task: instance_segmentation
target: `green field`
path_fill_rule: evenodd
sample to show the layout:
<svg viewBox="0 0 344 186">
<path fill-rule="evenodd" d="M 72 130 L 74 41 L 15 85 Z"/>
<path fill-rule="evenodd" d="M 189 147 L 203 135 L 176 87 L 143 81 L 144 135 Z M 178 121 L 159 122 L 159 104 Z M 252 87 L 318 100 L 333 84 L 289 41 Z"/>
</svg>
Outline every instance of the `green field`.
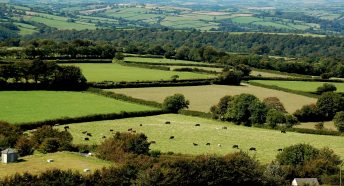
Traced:
<svg viewBox="0 0 344 186">
<path fill-rule="evenodd" d="M 60 18 L 58 19 L 44 17 L 32 16 L 26 16 L 25 19 L 26 20 L 38 22 L 45 24 L 48 26 L 62 30 L 69 29 L 81 30 L 88 29 L 94 29 L 96 28 L 94 24 L 85 23 L 77 22 L 67 22 L 67 20 L 64 20 Z"/>
<path fill-rule="evenodd" d="M 6 121 L 14 124 L 19 123 L 40 121 L 65 117 L 76 117 L 96 114 L 117 113 L 124 111 L 130 112 L 137 111 L 155 110 L 155 108 L 125 102 L 85 92 L 43 91 L 0 91 L 0 101 L 1 105 L 0 112 L 0 120 Z"/>
<path fill-rule="evenodd" d="M 7 164 L 0 163 L 0 178 L 12 175 L 16 173 L 23 173 L 28 172 L 32 174 L 38 174 L 47 170 L 51 169 L 72 170 L 82 172 L 86 168 L 91 170 L 91 174 L 95 170 L 100 169 L 104 167 L 110 167 L 113 163 L 101 160 L 94 157 L 84 157 L 77 153 L 65 152 L 56 152 L 58 153 L 46 154 L 37 154 L 21 158 L 22 161 L 17 163 Z M 51 163 L 46 163 L 48 159 L 52 159 L 55 161 Z"/>
<path fill-rule="evenodd" d="M 238 95 L 244 93 L 252 94 L 256 96 L 261 100 L 268 97 L 278 97 L 284 105 L 286 109 L 289 113 L 292 113 L 299 109 L 304 105 L 314 103 L 316 102 L 316 99 L 294 94 L 281 91 L 254 86 L 245 84 L 241 86 L 233 86 L 215 85 L 199 86 L 177 87 L 162 87 L 140 88 L 113 89 L 109 91 L 124 94 L 137 98 L 155 101 L 159 102 L 163 102 L 164 98 L 171 95 L 176 93 L 180 93 L 184 95 L 190 102 L 189 109 L 206 112 L 210 111 L 210 107 L 218 103 L 221 98 L 226 95 Z"/>
<path fill-rule="evenodd" d="M 287 89 L 299 91 L 310 92 L 314 92 L 316 91 L 318 87 L 322 86 L 325 83 L 323 82 L 315 82 L 297 81 L 284 81 L 266 80 L 254 80 L 249 82 L 254 82 L 266 85 L 271 85 Z M 330 84 L 332 84 L 336 86 L 337 88 L 337 92 L 344 92 L 344 83 L 336 83 L 330 82 Z"/>
<path fill-rule="evenodd" d="M 178 75 L 180 79 L 200 79 L 211 78 L 215 76 L 209 75 L 196 73 L 186 72 L 179 72 L 167 71 L 151 69 L 125 66 L 118 64 L 112 63 L 114 64 L 67 64 L 72 65 L 80 67 L 88 82 L 92 82 L 113 81 L 117 82 L 126 81 L 143 81 L 166 80 L 171 80 L 171 76 Z"/>
<path fill-rule="evenodd" d="M 159 64 L 161 63 L 175 65 L 190 65 L 188 64 L 195 65 L 200 65 L 209 66 L 213 66 L 212 64 L 200 62 L 191 61 L 183 60 L 168 59 L 164 58 L 155 58 L 137 57 L 125 57 L 124 61 L 134 62 L 149 63 L 154 63 Z"/>
<path fill-rule="evenodd" d="M 287 134 L 283 134 L 279 131 L 264 129 L 239 126 L 229 123 L 194 117 L 170 114 L 156 116 L 132 118 L 116 120 L 85 123 L 68 125 L 72 134 L 74 139 L 74 143 L 92 144 L 101 142 L 103 136 L 112 137 L 111 129 L 118 131 L 127 131 L 128 128 L 132 128 L 138 132 L 141 132 L 147 135 L 149 141 L 153 140 L 157 143 L 151 145 L 151 149 L 166 152 L 172 151 L 176 153 L 191 154 L 225 154 L 237 151 L 231 147 L 235 144 L 239 145 L 241 150 L 246 151 L 251 147 L 256 147 L 258 152 L 248 152 L 252 155 L 256 155 L 258 159 L 264 163 L 269 162 L 274 159 L 277 153 L 277 149 L 292 145 L 298 143 L 309 143 L 319 148 L 328 146 L 344 158 L 344 147 L 342 143 L 344 137 L 314 135 L 289 132 Z M 81 131 L 86 131 L 93 134 L 89 141 L 84 141 L 85 136 Z M 166 125 L 164 121 L 170 121 L 172 125 Z M 223 130 L 221 126 L 227 126 L 229 130 Z M 175 136 L 174 140 L 169 139 L 170 136 Z M 199 146 L 193 146 L 193 142 L 199 144 Z M 199 127 L 194 127 L 198 123 L 202 125 Z M 205 143 L 211 143 L 211 146 L 206 146 Z M 62 131 L 64 126 L 59 126 Z M 219 143 L 223 147 L 218 147 Z M 138 126 L 142 123 L 142 127 Z"/>
</svg>

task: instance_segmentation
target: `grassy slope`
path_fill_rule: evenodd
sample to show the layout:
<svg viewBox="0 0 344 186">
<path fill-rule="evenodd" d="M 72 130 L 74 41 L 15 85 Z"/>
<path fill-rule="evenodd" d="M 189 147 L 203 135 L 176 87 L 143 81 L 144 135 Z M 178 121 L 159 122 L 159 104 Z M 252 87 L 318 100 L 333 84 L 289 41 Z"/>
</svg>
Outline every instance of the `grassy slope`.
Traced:
<svg viewBox="0 0 344 186">
<path fill-rule="evenodd" d="M 315 92 L 317 88 L 323 85 L 325 83 L 321 82 L 314 82 L 296 81 L 279 81 L 267 80 L 269 81 L 263 80 L 255 80 L 252 82 L 257 82 L 263 84 L 269 85 L 273 85 L 288 89 L 301 91 L 308 92 Z M 330 83 L 333 84 L 337 87 L 337 92 L 344 92 L 344 83 Z"/>
<path fill-rule="evenodd" d="M 236 95 L 244 93 L 252 94 L 256 96 L 261 99 L 268 97 L 278 97 L 284 105 L 287 111 L 291 113 L 300 108 L 304 105 L 316 102 L 316 99 L 310 98 L 303 96 L 265 88 L 250 85 L 236 86 L 211 85 L 207 86 L 200 86 L 178 87 L 167 87 L 145 88 L 112 89 L 113 92 L 126 94 L 133 97 L 161 102 L 162 102 L 165 97 L 171 95 L 175 93 L 182 93 L 186 98 L 190 100 L 190 109 L 208 112 L 211 106 L 218 103 L 221 98 L 226 95 Z"/>
<path fill-rule="evenodd" d="M 56 168 L 64 170 L 72 169 L 73 170 L 82 172 L 86 167 L 92 171 L 105 167 L 109 167 L 111 164 L 111 162 L 100 160 L 93 157 L 83 157 L 77 153 L 65 152 L 57 152 L 59 153 L 47 154 L 37 154 L 30 156 L 24 157 L 21 162 L 17 163 L 7 164 L 0 164 L 0 178 L 18 173 L 22 173 L 29 172 L 32 174 L 37 174 L 43 172 L 47 170 Z M 55 161 L 52 163 L 47 163 L 47 159 L 52 159 Z"/>
<path fill-rule="evenodd" d="M 0 119 L 12 123 L 16 123 L 40 121 L 50 119 L 55 119 L 63 117 L 73 117 L 84 116 L 92 114 L 118 113 L 122 111 L 126 111 L 130 112 L 137 111 L 152 110 L 155 108 L 120 101 L 88 93 L 78 92 L 66 92 L 44 91 L 0 91 L 0 102 L 2 106 L 0 108 Z"/>
<path fill-rule="evenodd" d="M 124 66 L 117 64 L 68 64 L 78 66 L 82 69 L 83 73 L 89 82 L 97 82 L 106 81 L 106 80 L 119 82 L 122 81 L 140 81 L 163 80 L 170 80 L 172 75 L 179 75 L 179 79 L 197 79 L 210 78 L 214 76 L 209 75 L 187 72 L 176 72 L 159 70 L 142 68 L 134 67 Z"/>
<path fill-rule="evenodd" d="M 70 131 L 74 138 L 74 143 L 84 143 L 88 144 L 99 143 L 103 140 L 102 136 L 110 137 L 113 134 L 108 130 L 112 129 L 115 131 L 127 131 L 128 128 L 132 128 L 138 132 L 142 132 L 148 136 L 148 140 L 155 140 L 156 144 L 151 145 L 151 149 L 158 150 L 165 152 L 172 151 L 176 153 L 193 154 L 225 154 L 236 151 L 232 146 L 237 143 L 242 150 L 247 152 L 250 147 L 256 147 L 258 152 L 248 152 L 252 155 L 256 155 L 258 159 L 265 163 L 273 160 L 277 153 L 277 149 L 298 143 L 309 143 L 319 148 L 328 146 L 344 158 L 344 147 L 342 144 L 343 137 L 327 136 L 304 134 L 288 132 L 287 134 L 282 134 L 278 131 L 265 129 L 244 127 L 222 122 L 201 118 L 170 114 L 156 116 L 132 118 L 108 121 L 103 121 L 70 125 Z M 93 134 L 89 142 L 83 140 L 86 136 L 82 134 L 82 131 L 87 131 Z M 171 125 L 164 124 L 165 121 L 171 121 Z M 195 123 L 200 123 L 201 127 L 195 127 Z M 222 126 L 227 126 L 228 130 L 221 129 Z M 174 140 L 169 139 L 170 136 L 175 136 Z M 199 144 L 199 146 L 193 146 L 193 142 Z M 58 127 L 63 130 L 64 125 Z M 212 146 L 205 146 L 209 142 Z M 218 147 L 218 144 L 222 144 L 222 147 Z M 143 124 L 142 128 L 138 124 Z"/>
</svg>

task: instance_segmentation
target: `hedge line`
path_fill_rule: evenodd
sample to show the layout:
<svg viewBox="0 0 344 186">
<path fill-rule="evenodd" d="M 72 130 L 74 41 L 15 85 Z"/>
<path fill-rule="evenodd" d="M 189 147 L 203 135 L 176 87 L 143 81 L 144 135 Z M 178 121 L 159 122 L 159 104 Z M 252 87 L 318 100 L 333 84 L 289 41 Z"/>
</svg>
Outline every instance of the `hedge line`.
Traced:
<svg viewBox="0 0 344 186">
<path fill-rule="evenodd" d="M 146 63 L 142 64 L 134 63 L 121 62 L 117 62 L 117 63 L 122 65 L 125 66 L 129 66 L 142 68 L 153 69 L 161 70 L 170 71 L 170 68 L 165 66 L 152 65 L 144 64 Z"/>
<path fill-rule="evenodd" d="M 178 113 L 183 115 L 190 116 L 205 118 L 211 119 L 212 117 L 211 113 L 207 113 L 199 111 L 187 110 L 180 110 Z"/>
<path fill-rule="evenodd" d="M 85 90 L 88 88 L 88 84 L 76 86 L 74 85 L 54 85 L 35 83 L 1 83 L 0 81 L 0 91 L 16 91 L 35 90 L 52 90 L 59 91 L 57 90 L 72 91 L 80 91 Z"/>
<path fill-rule="evenodd" d="M 322 130 L 309 129 L 303 128 L 290 128 L 286 130 L 288 131 L 300 133 L 311 134 L 323 135 L 340 136 L 342 135 L 342 133 L 338 131 Z"/>
<path fill-rule="evenodd" d="M 98 64 L 103 63 L 112 63 L 112 59 L 73 59 L 63 60 L 65 59 L 61 60 L 57 59 L 58 60 L 46 60 L 44 61 L 55 62 L 60 64 L 77 63 L 94 63 Z"/>
<path fill-rule="evenodd" d="M 215 71 L 202 69 L 196 68 L 191 68 L 185 67 L 183 68 L 177 68 L 172 71 L 185 72 L 192 72 L 201 73 L 214 74 L 218 74 L 220 73 Z"/>
<path fill-rule="evenodd" d="M 284 88 L 273 85 L 267 85 L 255 82 L 247 82 L 251 85 L 257 86 L 265 88 L 277 90 L 286 92 L 300 95 L 314 98 L 318 98 L 320 96 L 318 95 L 306 92 L 294 90 Z"/>
<path fill-rule="evenodd" d="M 121 119 L 126 118 L 135 117 L 152 116 L 156 115 L 163 114 L 166 112 L 161 110 L 160 110 L 157 110 L 153 111 L 149 111 L 129 112 L 125 112 L 106 114 L 100 114 L 84 116 L 73 118 L 66 117 L 64 118 L 49 120 L 35 122 L 23 123 L 18 124 L 19 127 L 24 130 L 31 130 L 46 125 L 50 125 L 52 126 L 58 124 L 67 124 L 78 123 L 89 122 L 107 120 Z"/>
<path fill-rule="evenodd" d="M 93 88 L 89 88 L 88 91 L 89 92 L 97 94 L 108 97 L 113 98 L 119 100 L 135 103 L 143 105 L 155 107 L 160 108 L 162 108 L 162 104 L 157 102 L 144 100 L 142 99 L 135 98 L 122 94 L 120 94 L 108 91 L 105 91 L 101 89 Z"/>
<path fill-rule="evenodd" d="M 164 56 L 158 55 L 147 54 L 147 55 L 134 54 L 124 53 L 124 56 L 127 57 L 133 57 L 148 58 L 157 58 L 161 59 L 165 57 Z"/>
<path fill-rule="evenodd" d="M 249 81 L 250 80 L 270 80 L 287 81 L 301 81 L 318 82 L 337 82 L 341 83 L 344 82 L 343 80 L 335 79 L 326 79 L 312 78 L 308 78 L 290 77 L 267 77 L 249 76 L 245 76 L 247 77 L 243 77 L 243 80 Z"/>
<path fill-rule="evenodd" d="M 158 63 L 146 62 L 132 61 L 128 61 L 124 60 L 124 62 L 129 63 L 141 64 L 154 65 L 160 65 L 177 66 L 193 66 L 204 67 L 208 67 L 221 68 L 225 67 L 224 65 L 216 64 L 203 64 L 205 63 L 200 64 L 190 63 L 191 64 L 176 63 L 170 62 L 172 63 Z"/>
<path fill-rule="evenodd" d="M 123 88 L 133 88 L 152 87 L 162 87 L 181 86 L 193 86 L 208 85 L 212 84 L 213 79 L 199 79 L 197 80 L 186 80 L 166 81 L 152 81 L 132 82 L 115 82 L 109 81 L 97 83 L 89 83 L 87 84 L 91 87 L 104 89 Z"/>
</svg>

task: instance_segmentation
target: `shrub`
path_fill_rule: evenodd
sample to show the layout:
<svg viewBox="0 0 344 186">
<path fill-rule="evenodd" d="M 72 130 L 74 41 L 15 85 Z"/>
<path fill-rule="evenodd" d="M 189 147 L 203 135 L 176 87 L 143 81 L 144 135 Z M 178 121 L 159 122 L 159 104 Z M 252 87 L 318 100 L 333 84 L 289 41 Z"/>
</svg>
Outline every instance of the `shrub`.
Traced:
<svg viewBox="0 0 344 186">
<path fill-rule="evenodd" d="M 284 105 L 280 102 L 279 98 L 275 97 L 267 97 L 269 98 L 265 98 L 263 101 L 264 104 L 266 105 L 268 109 L 274 109 L 278 111 L 286 113 L 286 111 Z"/>
<path fill-rule="evenodd" d="M 315 124 L 315 128 L 318 130 L 323 130 L 324 128 L 324 122 L 317 122 L 319 123 Z"/>
<path fill-rule="evenodd" d="M 43 153 L 50 153 L 57 152 L 60 146 L 59 141 L 59 139 L 57 138 L 45 138 L 40 146 L 39 146 L 38 150 Z"/>
<path fill-rule="evenodd" d="M 324 115 L 324 119 L 329 119 L 329 120 L 333 119 L 333 118 L 337 112 L 344 111 L 344 98 L 339 94 L 338 94 L 331 92 L 324 92 L 319 98 L 316 104 L 317 107 L 320 114 Z"/>
<path fill-rule="evenodd" d="M 274 109 L 270 109 L 267 113 L 266 120 L 267 125 L 271 127 L 271 128 L 275 128 L 278 124 L 286 123 L 285 117 L 283 113 Z"/>
<path fill-rule="evenodd" d="M 309 104 L 311 105 L 306 105 L 294 112 L 294 114 L 293 114 L 299 121 L 304 122 L 315 121 L 319 121 L 323 120 L 323 118 L 319 112 L 317 106 L 314 104 Z"/>
<path fill-rule="evenodd" d="M 337 89 L 335 85 L 327 83 L 324 83 L 323 85 L 317 88 L 317 93 L 320 94 L 324 93 L 325 92 L 335 92 Z"/>
<path fill-rule="evenodd" d="M 295 145 L 294 145 L 284 148 L 282 152 L 277 155 L 276 159 L 283 165 L 294 165 L 294 166 L 298 165 L 302 165 L 306 162 L 314 159 L 318 156 L 319 152 L 319 150 L 308 144 L 297 144 Z"/>
<path fill-rule="evenodd" d="M 10 147 L 13 147 L 16 143 L 18 139 L 22 135 L 22 131 L 17 127 L 9 124 L 6 122 L 4 122 L 0 121 L 0 150 L 3 149 Z"/>
<path fill-rule="evenodd" d="M 218 84 L 229 85 L 240 85 L 243 76 L 243 72 L 239 71 L 236 71 L 230 70 L 222 73 L 219 77 L 214 83 Z"/>
<path fill-rule="evenodd" d="M 164 101 L 162 106 L 163 110 L 169 111 L 175 113 L 176 113 L 180 110 L 186 108 L 188 108 L 189 102 L 189 101 L 185 99 L 184 95 L 180 94 L 173 94 L 175 95 L 166 97 Z"/>
<path fill-rule="evenodd" d="M 17 141 L 15 147 L 15 148 L 18 152 L 19 155 L 23 157 L 23 156 L 32 155 L 34 151 L 32 142 L 31 141 L 27 136 L 21 136 Z"/>
<path fill-rule="evenodd" d="M 161 153 L 161 151 L 159 150 L 153 150 L 149 152 L 150 156 L 153 157 L 160 157 Z"/>
<path fill-rule="evenodd" d="M 344 111 L 343 111 L 336 113 L 336 114 L 334 118 L 334 120 L 333 120 L 335 125 L 338 130 L 338 131 L 343 132 L 344 132 Z"/>
</svg>

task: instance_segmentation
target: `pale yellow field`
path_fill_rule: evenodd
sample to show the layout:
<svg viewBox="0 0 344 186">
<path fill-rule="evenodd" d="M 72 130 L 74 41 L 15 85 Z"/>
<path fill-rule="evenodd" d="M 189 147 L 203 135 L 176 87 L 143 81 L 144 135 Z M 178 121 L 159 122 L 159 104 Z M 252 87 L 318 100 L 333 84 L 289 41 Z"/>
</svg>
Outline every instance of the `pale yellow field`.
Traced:
<svg viewBox="0 0 344 186">
<path fill-rule="evenodd" d="M 236 95 L 244 93 L 256 95 L 261 100 L 268 97 L 278 97 L 284 105 L 286 109 L 289 113 L 293 113 L 304 105 L 314 103 L 316 102 L 316 99 L 294 94 L 276 90 L 268 89 L 260 87 L 245 84 L 241 86 L 210 85 L 204 86 L 174 87 L 167 87 L 145 88 L 110 89 L 112 90 L 108 90 L 116 93 L 120 93 L 137 98 L 155 101 L 159 102 L 163 102 L 164 98 L 168 96 L 172 95 L 176 93 L 180 93 L 184 95 L 190 102 L 190 109 L 199 111 L 208 112 L 211 106 L 216 105 L 223 96 L 228 95 Z"/>
<path fill-rule="evenodd" d="M 316 129 L 315 126 L 318 122 L 309 122 L 305 123 L 301 123 L 300 125 L 293 126 L 296 128 L 303 128 L 312 129 Z M 328 130 L 337 131 L 337 128 L 335 126 L 333 121 L 327 121 L 329 122 L 324 122 L 324 129 Z"/>
</svg>

